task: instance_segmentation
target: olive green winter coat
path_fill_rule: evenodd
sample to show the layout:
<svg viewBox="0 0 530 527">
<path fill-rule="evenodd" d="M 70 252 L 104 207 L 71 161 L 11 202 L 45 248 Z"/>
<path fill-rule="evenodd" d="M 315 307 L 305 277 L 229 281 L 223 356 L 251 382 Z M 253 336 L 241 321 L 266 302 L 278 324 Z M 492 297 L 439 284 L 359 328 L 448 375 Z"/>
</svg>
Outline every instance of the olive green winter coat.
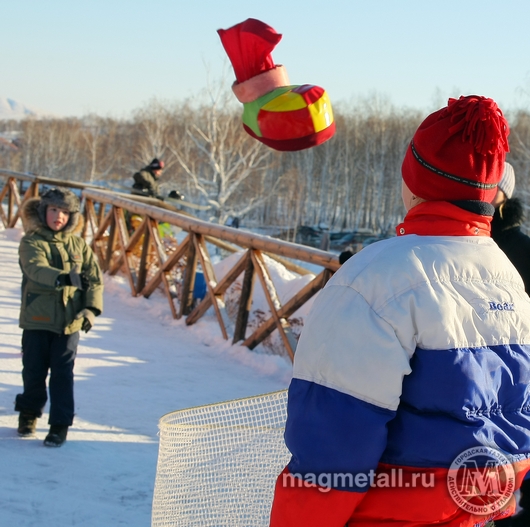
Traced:
<svg viewBox="0 0 530 527">
<path fill-rule="evenodd" d="M 134 180 L 133 189 L 144 195 L 151 197 L 161 197 L 160 195 L 159 184 L 157 179 L 153 172 L 146 167 L 132 176 Z"/>
<path fill-rule="evenodd" d="M 19 262 L 23 273 L 22 288 L 22 301 L 19 324 L 22 329 L 39 329 L 51 331 L 60 334 L 71 334 L 81 329 L 83 319 L 74 319 L 83 308 L 92 308 L 96 314 L 101 314 L 103 307 L 103 287 L 101 271 L 92 250 L 78 234 L 82 227 L 79 214 L 72 215 L 73 222 L 69 222 L 66 228 L 59 232 L 49 229 L 43 222 L 38 213 L 39 198 L 27 201 L 22 210 L 22 218 L 26 233 L 21 241 L 19 249 Z M 78 273 L 85 273 L 89 280 L 90 284 L 86 291 L 70 286 L 61 287 L 57 285 L 59 275 L 69 272 L 75 265 Z"/>
</svg>

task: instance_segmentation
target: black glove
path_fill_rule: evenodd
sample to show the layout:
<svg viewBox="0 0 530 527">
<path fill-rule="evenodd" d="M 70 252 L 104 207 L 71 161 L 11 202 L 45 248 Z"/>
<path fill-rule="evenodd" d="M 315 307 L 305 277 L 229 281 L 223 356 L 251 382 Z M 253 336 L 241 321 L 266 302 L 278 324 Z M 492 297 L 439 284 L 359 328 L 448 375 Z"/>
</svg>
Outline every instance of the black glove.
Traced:
<svg viewBox="0 0 530 527">
<path fill-rule="evenodd" d="M 81 289 L 84 290 L 88 290 L 90 287 L 90 280 L 87 273 L 86 272 L 82 272 L 79 276 L 81 281 L 82 287 Z"/>
<path fill-rule="evenodd" d="M 57 279 L 56 284 L 59 287 L 72 286 L 77 288 L 81 290 L 86 289 L 89 285 L 89 280 L 81 275 L 77 273 L 75 266 L 68 274 L 64 273 L 60 274 Z"/>
<path fill-rule="evenodd" d="M 83 318 L 81 329 L 87 333 L 93 326 L 95 322 L 95 318 L 96 316 L 94 312 L 89 308 L 85 308 L 79 312 L 76 316 L 76 320 Z"/>
<path fill-rule="evenodd" d="M 184 195 L 180 194 L 179 192 L 175 190 L 171 190 L 168 196 L 169 198 L 178 200 L 182 200 L 184 199 Z"/>
</svg>

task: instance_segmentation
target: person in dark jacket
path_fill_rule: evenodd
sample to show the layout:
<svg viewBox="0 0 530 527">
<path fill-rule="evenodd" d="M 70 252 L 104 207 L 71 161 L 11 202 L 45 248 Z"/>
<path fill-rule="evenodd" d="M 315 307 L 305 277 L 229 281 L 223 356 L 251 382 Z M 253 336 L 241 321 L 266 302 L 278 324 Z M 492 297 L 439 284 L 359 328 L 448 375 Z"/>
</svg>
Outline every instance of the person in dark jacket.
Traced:
<svg viewBox="0 0 530 527">
<path fill-rule="evenodd" d="M 353 246 L 347 246 L 339 255 L 339 262 L 341 266 L 355 254 Z"/>
<path fill-rule="evenodd" d="M 158 181 L 165 166 L 164 161 L 154 158 L 149 164 L 133 175 L 134 183 L 132 188 L 134 194 L 152 197 L 162 200 L 164 199 L 160 192 Z"/>
<path fill-rule="evenodd" d="M 526 292 L 530 294 L 530 237 L 522 232 L 521 227 L 525 220 L 523 206 L 519 198 L 512 198 L 515 186 L 515 178 L 513 168 L 510 164 L 506 163 L 504 175 L 499 185 L 496 197 L 492 203 L 495 207 L 495 213 L 493 218 L 491 235 L 494 240 L 507 256 L 516 268 L 523 279 Z"/>
<path fill-rule="evenodd" d="M 103 309 L 103 291 L 102 274 L 93 252 L 83 239 L 78 235 L 82 229 L 79 199 L 68 189 L 52 188 L 41 197 L 28 200 L 22 207 L 21 215 L 26 234 L 22 238 L 19 249 L 19 261 L 22 272 L 22 298 L 19 324 L 23 331 L 22 335 L 23 393 L 16 396 L 15 411 L 19 412 L 18 434 L 23 437 L 34 435 L 37 422 L 47 401 L 46 378 L 50 371 L 49 386 L 50 403 L 49 420 L 50 430 L 44 441 L 45 446 L 61 446 L 66 439 L 68 427 L 72 425 L 74 415 L 73 372 L 80 330 L 87 332 Z"/>
<path fill-rule="evenodd" d="M 497 193 L 492 204 L 496 207 L 492 223 L 491 236 L 502 251 L 506 254 L 521 276 L 524 282 L 526 292 L 530 295 L 530 238 L 520 230 L 525 220 L 523 206 L 519 199 L 512 197 L 515 189 L 515 177 L 513 167 L 506 161 L 503 176 L 499 184 Z M 526 478 L 521 485 L 519 503 L 521 510 L 513 517 L 496 521 L 495 526 L 500 527 L 530 527 L 530 479 Z"/>
</svg>

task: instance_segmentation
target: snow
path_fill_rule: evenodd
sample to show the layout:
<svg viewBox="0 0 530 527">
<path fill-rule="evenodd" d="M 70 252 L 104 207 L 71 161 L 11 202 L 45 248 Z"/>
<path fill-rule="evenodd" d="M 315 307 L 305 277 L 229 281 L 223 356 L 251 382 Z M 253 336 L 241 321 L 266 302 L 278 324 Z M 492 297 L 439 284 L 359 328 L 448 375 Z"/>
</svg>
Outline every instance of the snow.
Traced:
<svg viewBox="0 0 530 527">
<path fill-rule="evenodd" d="M 39 114 L 40 112 L 27 106 L 22 103 L 9 98 L 4 97 L 0 97 L 0 120 L 6 119 L 4 120 L 12 119 L 17 120 L 22 119 L 26 117 Z"/>
<path fill-rule="evenodd" d="M 4 230 L 0 227 L 0 434 L 0 491 L 2 498 L 0 525 L 23 527 L 80 526 L 101 527 L 114 526 L 149 527 L 158 450 L 157 423 L 162 414 L 179 409 L 270 392 L 287 388 L 291 374 L 291 366 L 287 359 L 274 355 L 260 354 L 225 341 L 215 320 L 207 316 L 188 328 L 183 320 L 172 320 L 165 296 L 155 293 L 149 299 L 132 297 L 125 280 L 120 277 L 105 277 L 105 311 L 90 332 L 82 336 L 75 368 L 76 417 L 64 447 L 57 449 L 44 447 L 42 443 L 48 428 L 46 414 L 38 421 L 37 438 L 21 439 L 16 435 L 17 415 L 13 409 L 14 398 L 21 390 L 20 330 L 18 324 L 21 279 L 17 253 L 21 229 Z"/>
</svg>

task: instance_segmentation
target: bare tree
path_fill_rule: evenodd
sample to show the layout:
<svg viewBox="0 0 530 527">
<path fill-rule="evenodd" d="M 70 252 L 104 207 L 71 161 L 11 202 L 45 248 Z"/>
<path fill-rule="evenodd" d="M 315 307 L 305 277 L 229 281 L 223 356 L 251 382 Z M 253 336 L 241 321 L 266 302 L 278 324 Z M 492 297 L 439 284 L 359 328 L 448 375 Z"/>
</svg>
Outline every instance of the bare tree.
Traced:
<svg viewBox="0 0 530 527">
<path fill-rule="evenodd" d="M 208 92 L 209 102 L 200 106 L 197 110 L 195 119 L 187 123 L 184 136 L 176 138 L 168 147 L 192 183 L 194 190 L 213 208 L 214 214 L 212 219 L 224 224 L 229 216 L 243 216 L 257 207 L 273 195 L 279 184 L 279 178 L 271 182 L 267 175 L 274 162 L 274 156 L 270 150 L 244 132 L 240 118 L 233 106 L 233 96 L 221 87 Z M 268 186 L 264 185 L 264 180 L 268 180 Z"/>
<path fill-rule="evenodd" d="M 118 160 L 117 149 L 119 144 L 115 137 L 113 137 L 116 132 L 117 125 L 116 121 L 99 117 L 96 115 L 92 114 L 83 118 L 82 128 L 80 132 L 80 136 L 88 149 L 89 167 L 88 181 L 92 182 L 95 180 L 104 180 L 108 178 Z"/>
</svg>

